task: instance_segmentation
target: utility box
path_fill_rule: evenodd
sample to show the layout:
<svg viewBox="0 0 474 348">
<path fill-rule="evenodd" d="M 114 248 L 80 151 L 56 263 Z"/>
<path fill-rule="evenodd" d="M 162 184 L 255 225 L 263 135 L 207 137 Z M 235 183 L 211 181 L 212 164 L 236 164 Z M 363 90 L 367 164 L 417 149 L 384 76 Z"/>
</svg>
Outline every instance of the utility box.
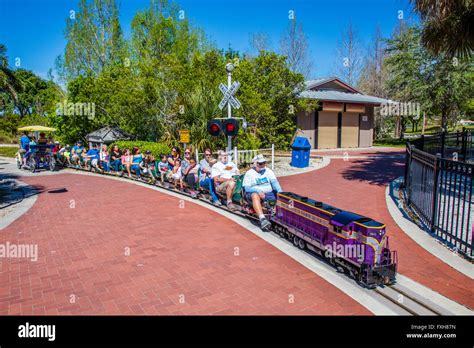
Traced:
<svg viewBox="0 0 474 348">
<path fill-rule="evenodd" d="M 292 145 L 291 144 L 292 150 L 292 155 L 291 166 L 301 168 L 305 168 L 309 166 L 310 151 L 311 147 L 309 140 L 305 137 L 296 137 Z"/>
</svg>

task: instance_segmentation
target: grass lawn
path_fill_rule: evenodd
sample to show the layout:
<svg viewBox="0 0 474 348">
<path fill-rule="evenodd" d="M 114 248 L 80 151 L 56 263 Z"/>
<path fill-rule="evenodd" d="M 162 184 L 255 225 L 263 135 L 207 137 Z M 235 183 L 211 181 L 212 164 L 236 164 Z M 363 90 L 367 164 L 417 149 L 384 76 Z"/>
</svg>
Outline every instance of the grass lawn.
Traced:
<svg viewBox="0 0 474 348">
<path fill-rule="evenodd" d="M 7 157 L 9 157 L 14 158 L 16 153 L 17 153 L 18 149 L 18 147 L 17 146 L 13 146 L 11 147 L 0 147 L 0 156 Z"/>
</svg>

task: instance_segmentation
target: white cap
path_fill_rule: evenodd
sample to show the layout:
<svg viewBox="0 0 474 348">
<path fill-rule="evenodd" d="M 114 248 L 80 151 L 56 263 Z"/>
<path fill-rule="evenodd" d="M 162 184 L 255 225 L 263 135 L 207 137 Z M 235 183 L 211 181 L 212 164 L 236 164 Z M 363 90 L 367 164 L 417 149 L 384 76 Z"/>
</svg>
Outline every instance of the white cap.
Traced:
<svg viewBox="0 0 474 348">
<path fill-rule="evenodd" d="M 258 163 L 265 163 L 266 161 L 265 157 L 261 154 L 260 154 L 256 156 L 255 156 L 253 160 L 253 162 Z"/>
</svg>

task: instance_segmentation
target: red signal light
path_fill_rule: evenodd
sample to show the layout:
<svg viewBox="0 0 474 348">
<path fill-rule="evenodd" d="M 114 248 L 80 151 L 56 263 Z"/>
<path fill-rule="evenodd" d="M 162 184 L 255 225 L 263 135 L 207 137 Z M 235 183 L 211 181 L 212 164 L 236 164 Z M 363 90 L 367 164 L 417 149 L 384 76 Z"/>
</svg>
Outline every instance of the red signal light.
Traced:
<svg viewBox="0 0 474 348">
<path fill-rule="evenodd" d="M 208 121 L 208 131 L 210 135 L 215 136 L 219 136 L 219 135 L 221 131 L 221 124 L 220 120 L 215 119 Z"/>
<path fill-rule="evenodd" d="M 226 136 L 236 136 L 238 133 L 239 127 L 238 120 L 237 120 L 233 118 L 230 118 L 223 121 L 223 130 Z"/>
</svg>

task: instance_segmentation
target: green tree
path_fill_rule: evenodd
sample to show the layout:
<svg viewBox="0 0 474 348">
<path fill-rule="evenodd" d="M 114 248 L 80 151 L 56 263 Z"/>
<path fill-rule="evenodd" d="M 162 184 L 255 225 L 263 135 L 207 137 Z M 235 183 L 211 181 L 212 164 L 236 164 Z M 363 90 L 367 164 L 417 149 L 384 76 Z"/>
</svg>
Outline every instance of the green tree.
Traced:
<svg viewBox="0 0 474 348">
<path fill-rule="evenodd" d="M 98 75 L 107 66 L 118 62 L 123 63 L 126 52 L 126 47 L 119 21 L 119 13 L 115 0 L 80 0 L 78 13 L 72 13 L 66 21 L 66 29 L 65 34 L 67 42 L 64 55 L 57 58 L 57 68 L 62 78 L 66 80 L 85 74 L 89 74 Z"/>
<path fill-rule="evenodd" d="M 245 117 L 247 121 L 255 125 L 242 140 L 248 140 L 249 136 L 260 139 L 262 146 L 268 146 L 273 143 L 279 148 L 287 148 L 296 129 L 296 113 L 299 109 L 307 107 L 307 102 L 297 98 L 297 90 L 302 87 L 304 80 L 303 75 L 291 71 L 287 65 L 285 57 L 272 52 L 260 51 L 259 55 L 254 58 L 241 60 L 239 66 L 235 71 L 234 76 L 242 85 L 238 93 L 238 97 L 242 104 L 242 108 L 236 111 L 236 115 Z"/>
<path fill-rule="evenodd" d="M 4 111 L 8 103 L 13 100 L 16 100 L 18 92 L 21 90 L 21 86 L 13 71 L 9 68 L 8 64 L 7 49 L 4 44 L 0 44 L 0 107 L 0 111 Z"/>
<path fill-rule="evenodd" d="M 434 55 L 445 53 L 449 59 L 455 56 L 466 57 L 471 56 L 474 49 L 474 25 L 474 1 L 470 0 L 411 0 L 415 5 L 415 10 L 420 14 L 423 21 L 423 26 L 421 39 L 423 43 Z"/>
<path fill-rule="evenodd" d="M 421 29 L 417 27 L 407 27 L 388 41 L 386 64 L 388 71 L 388 77 L 386 83 L 387 91 L 390 98 L 402 102 L 417 102 L 421 104 L 421 109 L 434 116 L 441 116 L 441 128 L 446 131 L 449 124 L 453 125 L 464 113 L 469 99 L 473 94 L 473 84 L 472 79 L 473 63 L 472 58 L 451 58 L 444 53 L 436 55 L 425 49 L 421 43 Z M 403 128 L 399 135 L 403 136 Z M 400 117 L 403 125 L 404 119 Z"/>
</svg>

